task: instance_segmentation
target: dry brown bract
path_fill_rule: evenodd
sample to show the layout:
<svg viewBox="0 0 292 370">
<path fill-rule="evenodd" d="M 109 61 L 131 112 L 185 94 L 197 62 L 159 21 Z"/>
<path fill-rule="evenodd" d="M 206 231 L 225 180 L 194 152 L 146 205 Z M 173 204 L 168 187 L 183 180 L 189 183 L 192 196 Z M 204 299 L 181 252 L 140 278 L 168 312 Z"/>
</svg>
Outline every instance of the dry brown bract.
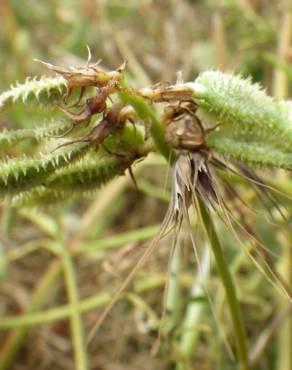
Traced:
<svg viewBox="0 0 292 370">
<path fill-rule="evenodd" d="M 48 69 L 57 73 L 61 75 L 68 81 L 67 88 L 67 93 L 64 98 L 66 102 L 71 93 L 74 88 L 81 88 L 80 96 L 78 102 L 80 101 L 86 88 L 89 87 L 94 87 L 101 88 L 107 86 L 115 87 L 119 89 L 121 78 L 122 80 L 122 74 L 126 67 L 126 62 L 123 62 L 116 70 L 112 71 L 105 71 L 98 67 L 98 63 L 90 64 L 91 56 L 89 52 L 89 58 L 87 63 L 85 67 L 81 67 L 77 68 L 73 67 L 67 67 L 67 68 L 58 66 L 36 59 L 34 60 L 43 64 Z"/>
<path fill-rule="evenodd" d="M 113 134 L 124 127 L 125 123 L 128 121 L 135 125 L 136 114 L 134 110 L 131 106 L 125 106 L 119 102 L 115 102 L 104 114 L 102 119 L 97 121 L 95 125 L 89 133 L 83 136 L 70 141 L 60 145 L 55 149 L 76 143 L 83 142 L 90 142 L 97 148 L 109 135 Z"/>
</svg>

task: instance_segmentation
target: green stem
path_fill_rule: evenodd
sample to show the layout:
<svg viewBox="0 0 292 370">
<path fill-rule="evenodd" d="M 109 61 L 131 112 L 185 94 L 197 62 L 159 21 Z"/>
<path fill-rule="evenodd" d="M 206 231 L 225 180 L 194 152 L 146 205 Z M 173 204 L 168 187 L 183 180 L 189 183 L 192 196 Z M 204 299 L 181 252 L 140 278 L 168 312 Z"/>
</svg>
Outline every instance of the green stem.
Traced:
<svg viewBox="0 0 292 370">
<path fill-rule="evenodd" d="M 233 280 L 228 268 L 223 252 L 223 250 L 218 237 L 211 217 L 207 210 L 205 205 L 200 200 L 200 209 L 202 218 L 206 231 L 215 259 L 217 268 L 224 286 L 228 305 L 233 325 L 236 342 L 238 356 L 240 363 L 240 370 L 249 370 L 248 355 L 246 341 L 246 336 L 243 319 Z"/>
<path fill-rule="evenodd" d="M 79 296 L 77 283 L 75 270 L 72 258 L 67 246 L 66 243 L 61 243 L 61 253 L 63 265 L 68 297 L 70 303 L 71 309 L 70 322 L 71 320 L 71 329 L 72 333 L 74 350 L 76 367 L 77 370 L 88 370 L 87 358 L 85 340 L 82 318 L 81 314 L 79 310 Z"/>
<path fill-rule="evenodd" d="M 78 246 L 77 245 L 73 252 L 74 255 L 79 254 L 93 255 L 96 257 L 108 250 L 119 247 L 128 243 L 135 242 L 141 242 L 155 236 L 159 231 L 160 225 L 152 225 L 148 226 L 134 230 L 122 233 L 116 235 L 93 241 L 80 242 Z M 97 253 L 97 255 L 94 254 Z"/>
<path fill-rule="evenodd" d="M 174 247 L 173 245 L 174 250 L 170 260 L 169 271 L 169 276 L 166 289 L 165 309 L 165 313 L 164 324 L 162 327 L 163 333 L 166 336 L 171 336 L 178 324 L 181 311 L 182 299 L 181 282 L 179 279 L 181 268 L 181 257 L 180 242 L 179 239 Z"/>
<path fill-rule="evenodd" d="M 160 153 L 165 157 L 167 161 L 171 161 L 175 156 L 171 148 L 165 141 L 165 128 L 163 124 L 158 120 L 156 114 L 154 110 L 143 98 L 136 96 L 132 96 L 125 93 L 120 93 L 120 96 L 124 103 L 131 104 L 134 108 L 138 114 L 139 118 L 143 120 L 145 124 L 150 123 L 150 131 L 156 146 Z"/>
<path fill-rule="evenodd" d="M 205 305 L 205 301 L 196 300 L 196 298 L 202 296 L 204 293 L 204 285 L 206 285 L 210 272 L 210 253 L 209 248 L 206 247 L 201 261 L 201 273 L 199 271 L 193 281 L 193 284 L 190 296 L 190 301 L 187 307 L 186 313 L 183 322 L 181 326 L 181 337 L 178 344 L 179 353 L 183 358 L 184 361 L 179 361 L 177 364 L 177 369 L 186 369 L 185 361 L 190 361 L 195 351 L 199 336 L 199 327 L 204 311 Z"/>
<path fill-rule="evenodd" d="M 66 319 L 71 315 L 72 310 L 71 305 L 67 304 L 65 305 L 34 313 L 29 313 L 19 316 L 7 316 L 3 318 L 0 318 L 0 329 L 4 330 L 21 327 L 29 327 L 37 325 L 42 325 Z M 111 290 L 107 288 L 107 291 L 104 291 L 79 301 L 77 307 L 80 314 L 102 307 L 110 302 L 112 295 Z M 156 288 L 160 288 L 165 285 L 167 278 L 164 274 L 161 276 L 144 276 L 136 282 L 134 290 L 136 294 L 141 294 L 145 292 L 151 291 Z M 121 299 L 126 296 L 121 295 Z"/>
<path fill-rule="evenodd" d="M 277 369 L 286 370 L 291 369 L 292 363 L 292 355 L 291 351 L 292 339 L 292 316 L 290 313 L 285 321 L 285 325 L 282 325 L 278 331 L 277 342 L 278 351 L 277 354 Z M 292 259 L 292 251 L 288 245 L 284 245 L 282 258 L 281 258 L 278 269 L 288 286 L 292 287 L 292 273 L 291 269 Z M 287 303 L 286 299 L 279 297 L 279 307 L 283 310 Z M 291 242 L 291 236 L 289 240 Z"/>
</svg>

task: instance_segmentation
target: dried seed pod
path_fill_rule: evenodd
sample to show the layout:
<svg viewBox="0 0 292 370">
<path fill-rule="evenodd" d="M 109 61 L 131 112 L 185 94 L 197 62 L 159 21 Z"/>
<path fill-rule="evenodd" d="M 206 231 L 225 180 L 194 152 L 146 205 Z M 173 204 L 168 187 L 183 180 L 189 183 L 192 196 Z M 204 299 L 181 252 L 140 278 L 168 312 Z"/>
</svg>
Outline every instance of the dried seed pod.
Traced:
<svg viewBox="0 0 292 370">
<path fill-rule="evenodd" d="M 135 124 L 135 120 L 136 116 L 135 110 L 130 106 L 125 106 L 119 102 L 115 102 L 112 106 L 104 115 L 104 117 L 96 123 L 96 124 L 88 134 L 65 143 L 57 147 L 57 149 L 61 147 L 67 146 L 75 143 L 82 142 L 90 142 L 96 147 L 103 143 L 104 140 L 110 135 L 116 132 L 122 128 L 127 121 L 132 122 L 130 123 Z"/>
<path fill-rule="evenodd" d="M 193 102 L 182 102 L 175 105 L 169 105 L 165 107 L 164 115 L 163 120 L 167 126 L 166 131 L 166 141 L 176 149 L 197 150 L 204 147 L 205 141 L 205 136 L 206 132 L 200 120 L 196 115 L 197 105 Z"/>
<path fill-rule="evenodd" d="M 100 87 L 105 86 L 111 81 L 120 81 L 122 77 L 122 73 L 125 69 L 126 64 L 125 62 L 114 71 L 105 71 L 98 67 L 94 64 L 90 64 L 84 67 L 77 68 L 71 67 L 67 68 L 61 67 L 40 60 L 34 59 L 41 63 L 49 69 L 63 76 L 67 80 L 70 87 L 80 87 L 95 86 Z"/>
<path fill-rule="evenodd" d="M 76 124 L 89 120 L 92 116 L 92 115 L 104 112 L 106 109 L 106 101 L 109 96 L 115 87 L 115 84 L 110 83 L 106 86 L 101 88 L 98 95 L 92 97 L 87 99 L 86 103 L 82 110 L 78 112 L 71 112 L 66 110 L 58 105 L 59 109 L 60 109 Z"/>
<path fill-rule="evenodd" d="M 118 89 L 119 89 L 122 78 L 123 71 L 124 71 L 126 66 L 126 62 L 123 62 L 116 70 L 112 71 L 105 71 L 98 67 L 97 64 L 91 64 L 87 63 L 85 67 L 76 68 L 72 67 L 67 68 L 61 67 L 36 59 L 35 61 L 39 62 L 46 66 L 50 70 L 55 72 L 63 76 L 67 81 L 67 93 L 64 99 L 67 99 L 71 93 L 73 88 L 80 86 L 81 90 L 79 102 L 86 88 L 92 86 L 97 87 L 105 87 L 110 83 Z"/>
</svg>

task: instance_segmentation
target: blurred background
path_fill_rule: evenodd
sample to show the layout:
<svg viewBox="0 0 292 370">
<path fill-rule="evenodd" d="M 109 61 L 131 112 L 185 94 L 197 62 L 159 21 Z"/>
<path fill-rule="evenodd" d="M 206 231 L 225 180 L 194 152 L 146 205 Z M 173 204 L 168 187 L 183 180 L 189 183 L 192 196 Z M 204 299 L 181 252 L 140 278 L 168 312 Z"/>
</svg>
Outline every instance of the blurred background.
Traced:
<svg viewBox="0 0 292 370">
<path fill-rule="evenodd" d="M 85 353 L 78 353 L 81 347 L 76 344 L 76 325 L 87 334 L 114 291 L 157 232 L 167 209 L 169 198 L 169 184 L 165 184 L 168 170 L 165 160 L 154 154 L 135 167 L 138 184 L 138 191 L 126 175 L 116 179 L 94 194 L 59 205 L 34 209 L 12 209 L 7 200 L 0 205 L 0 369 L 24 370 L 69 369 L 119 370 L 126 369 L 176 369 L 225 370 L 237 368 L 232 327 L 226 306 L 223 289 L 201 230 L 196 231 L 201 259 L 202 270 L 198 270 L 188 238 L 182 231 L 179 241 L 182 252 L 169 263 L 171 235 L 163 239 L 155 252 L 113 309 Z M 23 82 L 29 76 L 39 76 L 48 73 L 34 58 L 65 66 L 83 66 L 87 58 L 86 45 L 90 47 L 94 61 L 101 59 L 101 67 L 113 69 L 128 59 L 127 72 L 136 86 L 147 86 L 162 82 L 175 82 L 177 72 L 181 71 L 185 81 L 193 81 L 199 72 L 209 69 L 238 72 L 263 85 L 271 95 L 281 98 L 291 98 L 292 72 L 292 18 L 290 1 L 246 0 L 209 0 L 205 1 L 171 0 L 152 1 L 148 0 L 66 0 L 60 1 L 0 0 L 0 91 L 4 91 L 17 81 Z M 272 204 L 265 208 L 250 185 L 234 177 L 234 186 L 253 211 L 243 215 L 253 227 L 256 237 L 272 252 L 255 256 L 257 265 L 247 256 L 254 253 L 251 238 L 243 238 L 243 248 L 227 229 L 216 221 L 230 270 L 233 274 L 244 315 L 252 368 L 259 370 L 291 370 L 291 318 L 288 298 L 284 296 L 278 282 L 260 269 L 268 259 L 285 285 L 291 285 L 292 201 L 278 194 L 278 201 L 287 219 L 280 218 Z M 45 122 L 55 111 L 18 105 L 1 115 L 0 126 L 10 128 L 30 127 Z M 292 176 L 282 171 L 261 172 L 265 178 L 283 191 L 292 194 Z M 59 245 L 64 245 L 71 268 L 71 277 L 63 273 L 61 257 L 56 252 Z M 78 297 L 67 297 L 67 283 L 73 279 L 78 289 Z M 24 149 L 28 154 L 36 150 L 29 142 Z M 272 225 L 267 216 L 271 212 L 278 223 Z M 77 302 L 79 308 L 70 310 L 68 302 Z M 164 290 L 166 281 L 170 287 L 166 296 Z"/>
</svg>

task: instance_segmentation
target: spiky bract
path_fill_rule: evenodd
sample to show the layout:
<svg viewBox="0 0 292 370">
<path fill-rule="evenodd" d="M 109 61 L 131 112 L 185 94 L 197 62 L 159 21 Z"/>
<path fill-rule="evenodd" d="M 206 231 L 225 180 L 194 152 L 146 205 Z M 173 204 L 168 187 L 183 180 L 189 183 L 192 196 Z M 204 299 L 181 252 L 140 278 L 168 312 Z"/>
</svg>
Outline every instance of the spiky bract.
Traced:
<svg viewBox="0 0 292 370">
<path fill-rule="evenodd" d="M 14 87 L 13 84 L 10 89 L 0 95 L 0 112 L 7 108 L 10 104 L 20 102 L 24 103 L 43 104 L 52 103 L 54 100 L 59 99 L 63 96 L 67 89 L 67 82 L 62 76 L 52 77 L 48 77 L 44 76 L 39 79 L 35 78 L 27 78 L 24 84 L 17 83 Z"/>
<path fill-rule="evenodd" d="M 15 158 L 9 159 L 0 163 L 0 193 L 5 194 L 13 194 L 33 187 L 39 185 L 53 172 L 57 169 L 65 166 L 84 155 L 89 148 L 89 144 L 82 143 L 84 144 L 73 145 L 69 148 L 42 155 L 37 158 Z"/>
<path fill-rule="evenodd" d="M 29 206 L 41 204 L 46 204 L 50 205 L 70 199 L 74 198 L 83 194 L 89 193 L 97 189 L 114 177 L 123 174 L 127 167 L 131 165 L 135 157 L 130 157 L 126 160 L 115 156 L 101 156 L 94 152 L 90 152 L 79 161 L 64 168 L 58 170 L 44 180 L 42 185 L 36 187 L 31 190 L 21 192 L 13 197 L 12 202 L 13 205 L 20 205 Z"/>
</svg>

